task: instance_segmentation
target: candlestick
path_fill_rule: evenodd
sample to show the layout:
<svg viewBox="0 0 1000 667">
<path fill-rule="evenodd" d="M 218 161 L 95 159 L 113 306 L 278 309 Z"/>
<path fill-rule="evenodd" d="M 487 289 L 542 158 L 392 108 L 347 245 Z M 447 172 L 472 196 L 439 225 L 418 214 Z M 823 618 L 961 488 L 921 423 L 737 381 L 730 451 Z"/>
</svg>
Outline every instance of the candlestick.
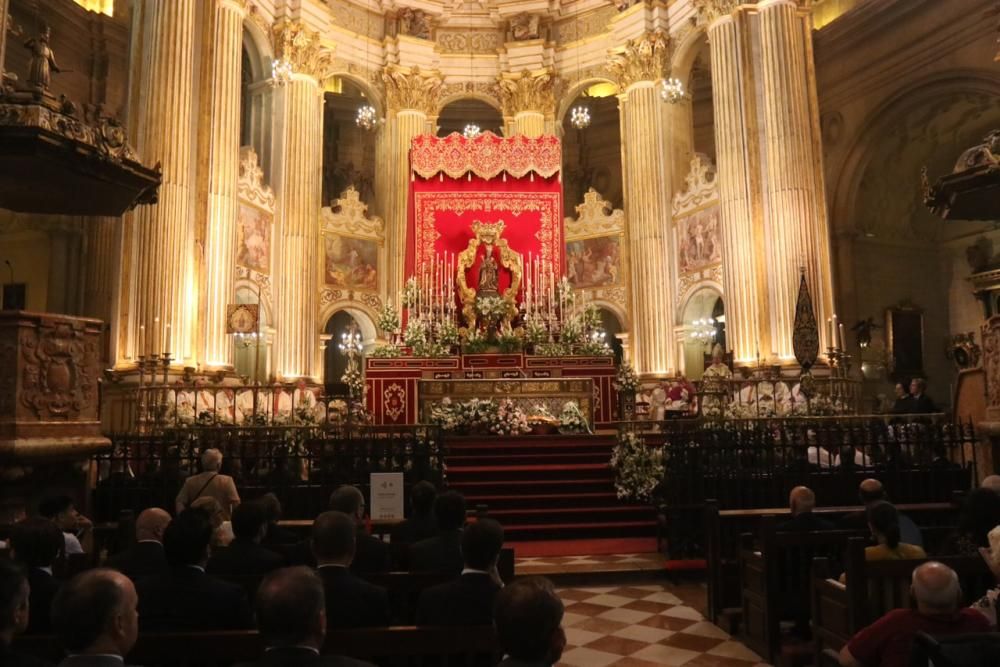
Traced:
<svg viewBox="0 0 1000 667">
<path fill-rule="evenodd" d="M 844 324 L 840 322 L 839 327 L 839 342 L 841 350 L 846 350 L 845 337 L 845 331 Z"/>
</svg>

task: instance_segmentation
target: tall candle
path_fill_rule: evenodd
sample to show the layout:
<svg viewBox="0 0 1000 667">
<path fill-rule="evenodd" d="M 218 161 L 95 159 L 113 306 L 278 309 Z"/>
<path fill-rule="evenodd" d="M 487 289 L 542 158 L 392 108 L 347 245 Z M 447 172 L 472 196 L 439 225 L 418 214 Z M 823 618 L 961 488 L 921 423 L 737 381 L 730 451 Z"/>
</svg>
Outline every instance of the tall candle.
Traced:
<svg viewBox="0 0 1000 667">
<path fill-rule="evenodd" d="M 145 337 L 145 325 L 139 325 L 138 344 L 138 352 L 139 356 L 146 356 Z"/>
<path fill-rule="evenodd" d="M 844 324 L 840 322 L 839 327 L 839 341 L 841 351 L 846 350 L 845 335 L 845 331 Z"/>
<path fill-rule="evenodd" d="M 171 349 L 171 324 L 167 322 L 166 327 L 166 338 L 165 353 L 170 355 Z"/>
<path fill-rule="evenodd" d="M 151 334 L 151 342 L 150 353 L 158 354 L 157 350 L 159 349 L 160 345 L 159 317 L 157 315 L 154 319 L 154 325 Z"/>
</svg>

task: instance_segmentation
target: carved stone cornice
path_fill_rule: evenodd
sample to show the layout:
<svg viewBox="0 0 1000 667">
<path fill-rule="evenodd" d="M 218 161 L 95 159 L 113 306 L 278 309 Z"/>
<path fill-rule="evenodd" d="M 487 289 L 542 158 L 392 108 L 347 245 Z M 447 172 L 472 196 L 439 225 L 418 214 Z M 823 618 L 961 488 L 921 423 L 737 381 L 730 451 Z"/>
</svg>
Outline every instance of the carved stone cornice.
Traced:
<svg viewBox="0 0 1000 667">
<path fill-rule="evenodd" d="M 738 4 L 741 4 L 736 0 L 694 0 L 694 4 L 697 14 L 697 23 L 700 25 L 708 25 L 715 21 L 717 18 L 731 14 Z"/>
<path fill-rule="evenodd" d="M 608 55 L 608 68 L 623 91 L 636 82 L 645 81 L 656 81 L 669 75 L 669 66 L 671 46 L 670 36 L 662 31 L 656 31 L 628 41 L 624 46 L 611 50 Z"/>
<path fill-rule="evenodd" d="M 273 213 L 275 202 L 275 196 L 273 191 L 263 180 L 263 170 L 259 164 L 257 153 L 252 146 L 245 146 L 240 148 L 240 159 L 238 177 L 238 194 L 240 198 L 250 203 L 263 208 Z"/>
<path fill-rule="evenodd" d="M 324 78 L 332 69 L 333 54 L 332 50 L 321 45 L 319 33 L 306 27 L 303 22 L 283 19 L 272 25 L 271 33 L 276 56 L 290 63 L 294 72 L 320 79 Z"/>
<path fill-rule="evenodd" d="M 385 225 L 383 219 L 377 216 L 367 216 L 367 204 L 360 200 L 360 194 L 351 184 L 330 207 L 322 207 L 320 214 L 321 233 L 332 233 L 381 240 L 385 238 Z"/>
<path fill-rule="evenodd" d="M 682 190 L 675 193 L 673 200 L 673 213 L 674 217 L 693 211 L 718 198 L 718 186 L 716 168 L 707 155 L 700 153 L 695 153 L 691 159 L 688 173 L 685 177 L 686 187 Z"/>
<path fill-rule="evenodd" d="M 436 70 L 421 70 L 419 66 L 409 67 L 390 65 L 383 70 L 382 77 L 385 87 L 388 108 L 390 112 L 396 112 L 407 109 L 417 110 L 432 116 L 436 111 L 443 78 L 440 72 Z"/>
<path fill-rule="evenodd" d="M 532 111 L 541 113 L 547 116 L 554 115 L 556 103 L 554 87 L 557 81 L 549 68 L 532 72 L 525 70 L 515 73 L 503 73 L 498 77 L 497 84 L 504 116 L 512 117 L 521 112 Z"/>
<path fill-rule="evenodd" d="M 598 236 L 624 233 L 625 217 L 622 209 L 613 209 L 611 203 L 603 199 L 595 189 L 589 188 L 584 195 L 584 201 L 575 207 L 577 218 L 564 217 L 564 233 L 567 241 Z"/>
</svg>

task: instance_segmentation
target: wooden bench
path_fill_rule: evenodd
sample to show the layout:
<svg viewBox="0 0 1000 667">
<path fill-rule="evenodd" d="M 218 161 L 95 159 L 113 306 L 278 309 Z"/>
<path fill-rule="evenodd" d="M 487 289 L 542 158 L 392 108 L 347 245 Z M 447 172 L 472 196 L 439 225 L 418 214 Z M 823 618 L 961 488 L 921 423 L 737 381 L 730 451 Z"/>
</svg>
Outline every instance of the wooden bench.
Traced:
<svg viewBox="0 0 1000 667">
<path fill-rule="evenodd" d="M 933 560 L 946 564 L 958 573 L 966 605 L 976 600 L 995 584 L 994 576 L 979 555 L 922 559 L 866 562 L 864 556 L 865 541 L 852 537 L 848 542 L 844 565 L 846 584 L 836 580 L 829 560 L 825 558 L 814 558 L 812 573 L 812 632 L 815 645 L 815 663 L 818 667 L 839 665 L 837 657 L 840 650 L 857 631 L 869 625 L 890 610 L 909 606 L 912 571 L 923 563 Z"/>
<path fill-rule="evenodd" d="M 717 501 L 707 500 L 703 513 L 704 538 L 707 572 L 708 617 L 714 623 L 733 634 L 738 633 L 738 623 L 742 607 L 738 557 L 741 535 L 746 532 L 757 533 L 764 517 L 773 516 L 777 522 L 790 517 L 790 509 L 785 507 L 736 510 L 721 510 Z M 959 506 L 957 502 L 902 504 L 895 506 L 922 526 L 937 526 L 953 524 L 957 515 Z M 845 515 L 865 510 L 862 505 L 815 508 L 814 513 L 835 523 Z"/>
<path fill-rule="evenodd" d="M 368 660 L 392 659 L 392 665 L 419 665 L 422 659 L 433 658 L 437 665 L 496 664 L 500 657 L 494 628 L 490 626 L 474 626 L 461 628 L 439 627 L 396 626 L 388 628 L 329 631 L 323 653 L 341 655 Z M 164 633 L 140 635 L 126 662 L 154 667 L 212 666 L 221 667 L 235 663 L 255 660 L 263 653 L 264 644 L 257 631 L 222 631 L 201 633 Z M 39 635 L 14 639 L 13 650 L 57 663 L 64 656 L 58 641 L 54 636 Z"/>
</svg>

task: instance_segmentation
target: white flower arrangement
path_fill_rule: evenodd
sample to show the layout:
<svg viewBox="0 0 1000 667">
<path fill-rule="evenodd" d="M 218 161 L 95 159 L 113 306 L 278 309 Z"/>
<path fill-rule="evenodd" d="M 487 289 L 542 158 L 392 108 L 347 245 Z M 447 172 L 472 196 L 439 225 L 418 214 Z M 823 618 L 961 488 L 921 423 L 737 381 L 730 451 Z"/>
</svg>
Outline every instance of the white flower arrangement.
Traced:
<svg viewBox="0 0 1000 667">
<path fill-rule="evenodd" d="M 393 306 L 391 300 L 388 300 L 379 312 L 376 324 L 387 336 L 397 331 L 400 326 L 400 317 L 398 311 Z"/>
<path fill-rule="evenodd" d="M 508 302 L 499 296 L 490 296 L 477 298 L 475 304 L 476 312 L 488 323 L 494 324 L 503 318 L 508 312 Z"/>
<path fill-rule="evenodd" d="M 615 473 L 615 485 L 618 498 L 647 502 L 651 499 L 653 493 L 663 480 L 665 472 L 664 460 L 665 456 L 664 448 L 647 446 L 642 438 L 633 432 L 626 432 L 619 435 L 617 444 L 613 450 L 610 464 Z"/>
<path fill-rule="evenodd" d="M 441 345 L 450 347 L 456 345 L 460 342 L 459 330 L 452 320 L 446 319 L 439 324 L 436 332 L 437 340 Z"/>
<path fill-rule="evenodd" d="M 411 276 L 404 284 L 402 295 L 402 301 L 401 306 L 405 308 L 412 308 L 416 306 L 419 289 L 416 278 L 415 276 Z"/>
<path fill-rule="evenodd" d="M 342 382 L 346 384 L 348 388 L 349 394 L 352 398 L 360 398 L 364 396 L 365 386 L 363 375 L 359 369 L 355 368 L 348 368 L 341 377 Z"/>
<path fill-rule="evenodd" d="M 431 408 L 430 421 L 439 425 L 446 431 L 455 431 L 464 430 L 502 435 L 514 435 L 531 432 L 527 417 L 510 399 L 504 399 L 498 402 L 484 399 L 473 399 L 463 402 L 454 402 L 446 398 Z"/>
<path fill-rule="evenodd" d="M 591 429 L 578 404 L 574 401 L 567 401 L 563 406 L 560 416 L 560 432 L 565 433 L 592 433 Z"/>
<path fill-rule="evenodd" d="M 368 356 L 376 358 L 395 358 L 401 356 L 402 351 L 400 347 L 393 343 L 376 345 L 368 354 Z"/>
<path fill-rule="evenodd" d="M 430 331 L 427 322 L 421 318 L 412 318 L 408 321 L 404 336 L 404 344 L 415 349 L 428 343 Z"/>
<path fill-rule="evenodd" d="M 545 342 L 548 338 L 548 331 L 545 326 L 543 319 L 539 316 L 529 314 L 525 320 L 524 325 L 525 341 L 537 345 Z"/>
<path fill-rule="evenodd" d="M 628 362 L 623 362 L 619 368 L 613 385 L 616 390 L 620 392 L 635 392 L 639 389 L 640 385 L 638 377 L 633 368 Z"/>
</svg>

